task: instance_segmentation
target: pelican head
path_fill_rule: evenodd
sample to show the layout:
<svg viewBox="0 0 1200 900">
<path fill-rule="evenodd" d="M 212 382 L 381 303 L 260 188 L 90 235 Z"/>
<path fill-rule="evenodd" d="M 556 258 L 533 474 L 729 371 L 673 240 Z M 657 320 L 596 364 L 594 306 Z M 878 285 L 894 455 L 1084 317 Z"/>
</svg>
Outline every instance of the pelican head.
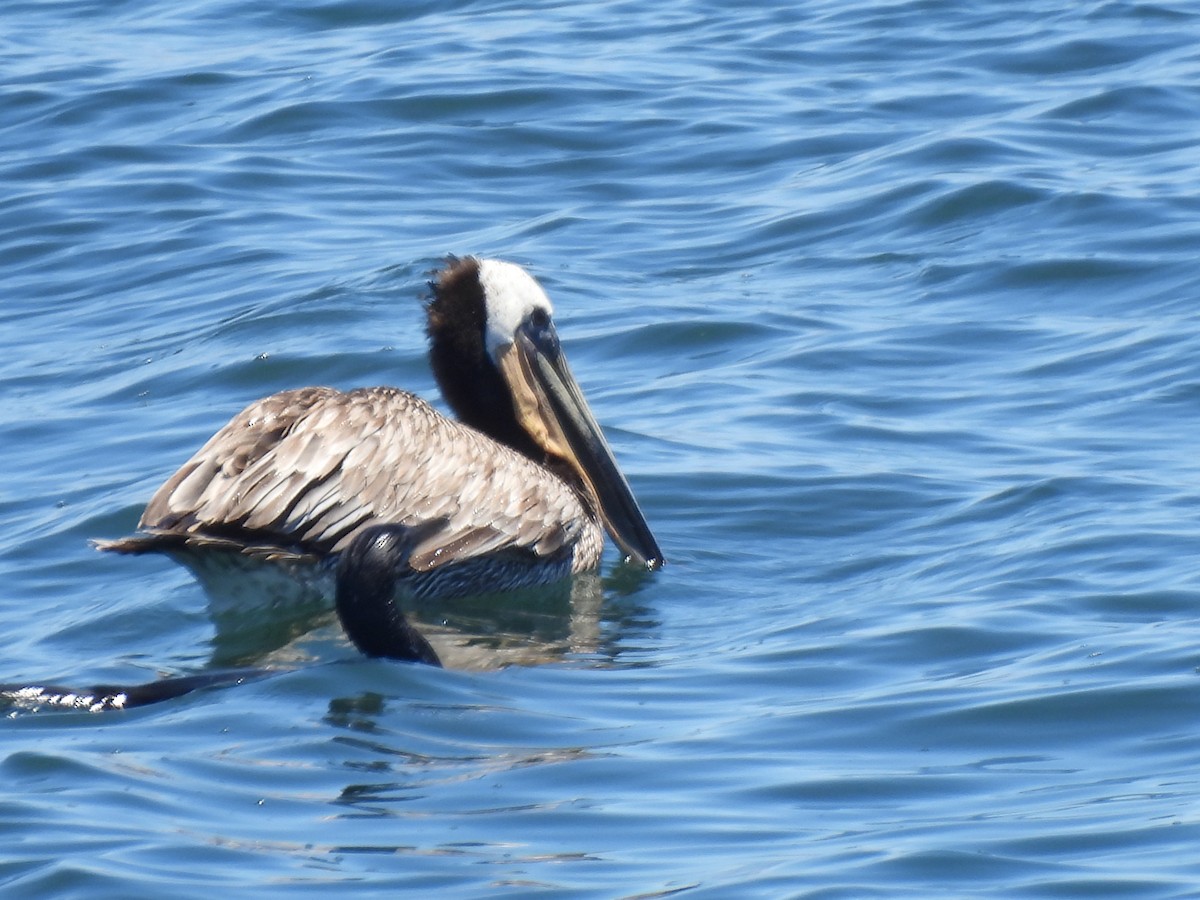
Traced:
<svg viewBox="0 0 1200 900">
<path fill-rule="evenodd" d="M 553 323 L 551 302 L 539 284 L 519 266 L 501 261 L 468 257 L 451 259 L 431 284 L 433 295 L 427 308 L 432 370 L 447 401 L 465 423 L 525 454 L 575 485 L 623 553 L 633 561 L 655 569 L 665 560 L 615 459 L 568 366 Z"/>
</svg>

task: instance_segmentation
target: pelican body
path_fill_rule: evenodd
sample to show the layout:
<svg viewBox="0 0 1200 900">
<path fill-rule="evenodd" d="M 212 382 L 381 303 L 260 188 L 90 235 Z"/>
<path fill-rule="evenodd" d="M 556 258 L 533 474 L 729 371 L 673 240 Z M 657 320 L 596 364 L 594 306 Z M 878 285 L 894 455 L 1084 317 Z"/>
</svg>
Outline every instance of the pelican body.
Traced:
<svg viewBox="0 0 1200 900">
<path fill-rule="evenodd" d="M 660 550 L 562 354 L 547 295 L 529 273 L 509 262 L 452 257 L 431 283 L 432 296 L 426 307 L 431 364 L 440 389 L 459 420 L 448 419 L 415 395 L 389 386 L 341 391 L 322 386 L 285 391 L 254 402 L 225 425 L 154 494 L 140 519 L 138 535 L 98 545 L 121 553 L 168 552 L 203 578 L 217 557 L 265 562 L 301 581 L 313 569 L 330 574 L 339 556 L 363 530 L 387 524 L 404 529 L 407 550 L 397 584 L 415 597 L 466 595 L 546 584 L 598 566 L 606 529 L 628 560 L 654 569 L 664 562 Z"/>
</svg>

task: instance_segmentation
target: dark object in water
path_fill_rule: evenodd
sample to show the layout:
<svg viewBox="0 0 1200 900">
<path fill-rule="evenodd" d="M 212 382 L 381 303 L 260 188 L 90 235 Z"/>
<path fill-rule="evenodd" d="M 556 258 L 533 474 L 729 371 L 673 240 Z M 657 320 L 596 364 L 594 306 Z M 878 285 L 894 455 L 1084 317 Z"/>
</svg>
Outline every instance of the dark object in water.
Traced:
<svg viewBox="0 0 1200 900">
<path fill-rule="evenodd" d="M 396 602 L 396 585 L 408 572 L 410 555 L 414 542 L 414 530 L 398 525 L 378 525 L 360 532 L 339 557 L 336 572 L 336 609 L 346 633 L 364 655 L 441 666 L 437 654 L 421 633 L 409 623 Z M 271 669 L 249 668 L 167 678 L 136 685 L 99 685 L 80 690 L 54 685 L 30 684 L 0 684 L 0 705 L 26 710 L 57 709 L 95 712 L 138 707 L 178 697 L 200 689 L 235 684 L 272 675 Z"/>
</svg>

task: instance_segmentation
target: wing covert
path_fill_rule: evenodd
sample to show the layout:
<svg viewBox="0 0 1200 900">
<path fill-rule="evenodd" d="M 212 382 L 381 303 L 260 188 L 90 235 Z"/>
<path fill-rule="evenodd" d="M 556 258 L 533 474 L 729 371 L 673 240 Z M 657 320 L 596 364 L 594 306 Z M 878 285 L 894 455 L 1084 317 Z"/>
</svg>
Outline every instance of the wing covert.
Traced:
<svg viewBox="0 0 1200 900">
<path fill-rule="evenodd" d="M 220 430 L 154 494 L 139 524 L 147 532 L 189 533 L 199 539 L 226 539 L 321 554 L 341 551 L 359 529 L 376 524 L 397 523 L 428 528 L 410 561 L 414 568 L 425 569 L 511 550 L 545 559 L 571 552 L 588 517 L 577 494 L 558 478 L 525 457 L 470 428 L 445 417 L 414 395 L 394 388 L 367 388 L 344 393 L 328 388 L 308 388 L 276 394 L 251 404 Z"/>
</svg>

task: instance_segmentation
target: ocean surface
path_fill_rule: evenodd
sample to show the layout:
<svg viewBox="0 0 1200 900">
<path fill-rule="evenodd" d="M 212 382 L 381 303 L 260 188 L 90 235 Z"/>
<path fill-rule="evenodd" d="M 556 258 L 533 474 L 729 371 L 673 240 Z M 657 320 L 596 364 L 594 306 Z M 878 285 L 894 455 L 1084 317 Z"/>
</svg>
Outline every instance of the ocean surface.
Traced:
<svg viewBox="0 0 1200 900">
<path fill-rule="evenodd" d="M 0 681 L 137 682 L 249 664 L 277 670 L 271 677 L 118 713 L 0 711 L 0 894 L 7 897 L 150 898 L 395 896 L 619 898 L 1200 897 L 1200 6 L 1185 2 L 579 2 L 323 0 L 5 0 L 0 30 Z M 88 541 L 130 534 L 154 488 L 248 401 L 291 386 L 397 384 L 440 402 L 426 363 L 421 298 L 440 258 L 470 252 L 524 264 L 552 296 L 564 348 L 670 562 L 642 578 L 608 554 L 602 571 L 553 596 L 489 598 L 421 612 L 425 626 L 471 651 L 447 670 L 360 658 L 328 610 L 217 608 L 186 571 L 164 558 L 100 555 Z"/>
</svg>

